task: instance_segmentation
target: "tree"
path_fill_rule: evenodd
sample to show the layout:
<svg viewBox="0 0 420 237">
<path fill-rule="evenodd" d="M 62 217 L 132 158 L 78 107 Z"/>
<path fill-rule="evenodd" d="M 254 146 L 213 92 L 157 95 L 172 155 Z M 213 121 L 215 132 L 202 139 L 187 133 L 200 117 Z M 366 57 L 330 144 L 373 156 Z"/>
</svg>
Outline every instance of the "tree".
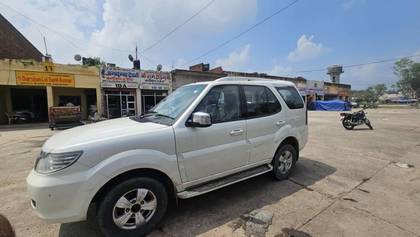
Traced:
<svg viewBox="0 0 420 237">
<path fill-rule="evenodd" d="M 375 92 L 378 97 L 383 95 L 387 90 L 387 88 L 385 84 L 379 84 L 375 85 L 373 89 L 374 89 Z"/>
<path fill-rule="evenodd" d="M 414 63 L 411 68 L 411 74 L 410 83 L 411 87 L 416 93 L 416 98 L 419 99 L 420 99 L 420 63 Z"/>
<path fill-rule="evenodd" d="M 402 93 L 408 97 L 416 97 L 418 100 L 420 97 L 420 63 L 416 63 L 408 58 L 404 58 L 397 61 L 394 66 L 394 73 L 401 79 L 397 83 L 398 88 L 400 89 Z"/>
</svg>

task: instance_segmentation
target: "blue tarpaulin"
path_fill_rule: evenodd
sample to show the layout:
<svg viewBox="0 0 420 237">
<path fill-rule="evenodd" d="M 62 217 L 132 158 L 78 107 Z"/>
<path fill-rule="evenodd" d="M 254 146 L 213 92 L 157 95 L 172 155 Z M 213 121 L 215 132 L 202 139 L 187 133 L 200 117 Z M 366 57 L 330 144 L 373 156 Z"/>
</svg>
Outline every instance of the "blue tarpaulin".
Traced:
<svg viewBox="0 0 420 237">
<path fill-rule="evenodd" d="M 312 102 L 311 106 L 309 107 L 312 108 L 313 110 L 332 111 L 347 111 L 351 110 L 349 105 L 347 102 L 339 100 L 332 100 L 330 101 L 318 101 Z"/>
</svg>

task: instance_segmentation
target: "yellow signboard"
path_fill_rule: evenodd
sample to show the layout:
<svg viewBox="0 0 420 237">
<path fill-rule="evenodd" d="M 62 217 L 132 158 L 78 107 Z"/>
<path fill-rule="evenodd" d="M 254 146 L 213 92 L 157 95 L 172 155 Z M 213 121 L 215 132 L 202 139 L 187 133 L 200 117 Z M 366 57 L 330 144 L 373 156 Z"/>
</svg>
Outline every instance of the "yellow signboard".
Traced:
<svg viewBox="0 0 420 237">
<path fill-rule="evenodd" d="M 45 72 L 20 71 L 16 71 L 16 85 L 41 86 L 49 86 L 70 87 L 74 87 L 75 85 L 74 75 L 72 74 L 61 73 Z"/>
</svg>

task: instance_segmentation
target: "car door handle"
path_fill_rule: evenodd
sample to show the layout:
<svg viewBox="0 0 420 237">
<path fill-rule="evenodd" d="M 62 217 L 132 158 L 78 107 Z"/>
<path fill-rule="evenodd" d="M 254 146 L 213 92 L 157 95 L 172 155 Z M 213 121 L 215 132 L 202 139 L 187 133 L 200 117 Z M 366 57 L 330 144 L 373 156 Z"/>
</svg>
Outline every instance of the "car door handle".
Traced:
<svg viewBox="0 0 420 237">
<path fill-rule="evenodd" d="M 285 121 L 281 120 L 276 122 L 276 126 L 282 126 L 287 122 Z"/>
<path fill-rule="evenodd" d="M 237 136 L 243 134 L 244 131 L 241 129 L 236 129 L 232 130 L 229 134 L 232 136 Z"/>
</svg>

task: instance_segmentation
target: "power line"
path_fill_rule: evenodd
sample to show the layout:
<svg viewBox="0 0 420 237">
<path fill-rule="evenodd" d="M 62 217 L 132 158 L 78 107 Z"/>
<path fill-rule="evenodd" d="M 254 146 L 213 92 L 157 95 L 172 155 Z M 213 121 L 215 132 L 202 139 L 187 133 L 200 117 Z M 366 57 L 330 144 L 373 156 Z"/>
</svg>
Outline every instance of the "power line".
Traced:
<svg viewBox="0 0 420 237">
<path fill-rule="evenodd" d="M 40 23 L 28 16 L 22 13 L 16 9 L 4 3 L 0 2 L 0 4 L 11 10 L 15 12 L 21 16 L 34 23 L 54 33 L 59 36 L 72 46 L 77 49 L 83 51 L 83 49 L 67 38 L 69 38 L 79 41 L 83 43 L 84 43 L 84 39 L 81 39 L 58 31 L 44 24 Z M 96 44 L 93 46 L 98 47 L 107 48 L 111 50 L 123 52 L 132 52 L 132 50 L 115 48 L 105 45 L 100 44 Z M 144 58 L 149 61 L 155 61 L 144 55 L 140 55 Z"/>
<path fill-rule="evenodd" d="M 274 13 L 263 19 L 250 27 L 231 38 L 207 51 L 199 56 L 193 59 L 182 65 L 183 66 L 184 66 L 204 57 L 215 51 L 220 48 L 239 38 L 250 31 L 269 20 L 270 19 L 275 16 L 279 14 L 292 6 L 298 2 L 300 0 L 294 0 L 294 1 L 287 5 L 274 12 Z"/>
<path fill-rule="evenodd" d="M 194 14 L 187 19 L 182 23 L 167 33 L 162 37 L 159 39 L 154 43 L 142 50 L 141 49 L 141 53 L 142 53 L 149 50 L 153 48 L 157 45 L 163 41 L 171 35 L 176 31 L 189 22 L 194 18 L 197 16 L 215 2 L 215 0 L 212 0 L 209 2 L 203 7 Z"/>
<path fill-rule="evenodd" d="M 396 61 L 401 59 L 406 58 L 420 57 L 420 54 L 413 54 L 415 55 L 411 55 L 400 57 L 385 59 L 364 63 L 354 64 L 344 65 L 341 67 L 346 68 L 351 68 L 364 66 L 368 65 L 377 64 L 383 63 Z M 292 73 L 305 73 L 316 72 L 325 71 L 328 69 L 326 68 L 319 69 L 305 70 L 295 71 Z"/>
</svg>

